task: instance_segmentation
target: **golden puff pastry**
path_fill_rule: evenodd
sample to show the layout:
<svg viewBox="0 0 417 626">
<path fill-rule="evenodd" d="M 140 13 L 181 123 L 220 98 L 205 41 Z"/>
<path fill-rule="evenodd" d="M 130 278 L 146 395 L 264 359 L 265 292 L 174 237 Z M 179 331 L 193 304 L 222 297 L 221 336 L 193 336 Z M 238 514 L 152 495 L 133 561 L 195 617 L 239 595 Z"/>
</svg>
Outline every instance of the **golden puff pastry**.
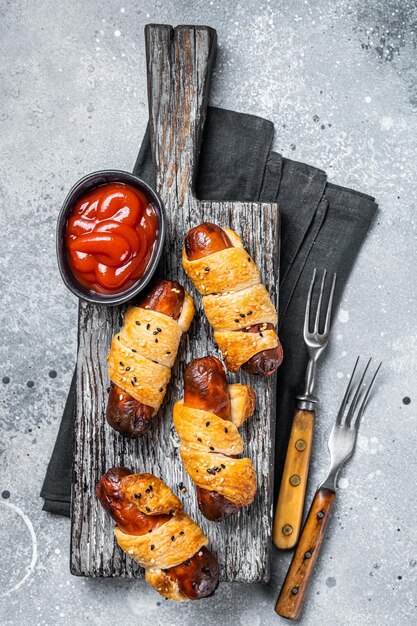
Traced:
<svg viewBox="0 0 417 626">
<path fill-rule="evenodd" d="M 107 419 L 111 426 L 127 437 L 136 437 L 144 433 L 149 427 L 152 418 L 157 412 L 163 401 L 171 375 L 171 369 L 174 364 L 182 335 L 188 330 L 194 315 L 194 305 L 191 297 L 177 281 L 158 280 L 139 304 L 128 308 L 125 314 L 123 327 L 113 338 L 108 357 L 108 373 L 112 383 L 110 391 L 107 412 Z"/>
<path fill-rule="evenodd" d="M 251 373 L 266 375 L 272 374 L 282 362 L 282 349 L 276 331 L 278 317 L 276 309 L 265 286 L 261 282 L 260 273 L 253 260 L 244 248 L 240 238 L 233 230 L 208 223 L 204 223 L 188 232 L 182 254 L 182 261 L 184 269 L 196 288 L 202 295 L 202 303 L 208 320 L 214 331 L 214 338 L 220 349 L 227 368 L 234 373 L 241 367 Z"/>
<path fill-rule="evenodd" d="M 174 405 L 173 420 L 180 442 L 180 454 L 186 471 L 196 485 L 199 505 L 204 515 L 212 521 L 219 521 L 233 514 L 241 507 L 251 504 L 256 492 L 256 475 L 252 461 L 247 458 L 237 458 L 243 451 L 243 440 L 237 429 L 254 412 L 255 398 L 252 388 L 242 385 L 228 385 L 223 367 L 220 361 L 213 356 L 194 360 L 188 365 L 184 373 L 184 399 L 179 401 Z"/>
<path fill-rule="evenodd" d="M 219 568 L 216 557 L 205 547 L 209 541 L 200 528 L 182 509 L 181 502 L 161 480 L 151 474 L 133 474 L 128 468 L 112 468 L 104 474 L 97 486 L 96 493 L 102 505 L 110 514 L 116 522 L 114 531 L 118 546 L 145 569 L 146 579 L 163 597 L 182 602 L 207 597 L 213 594 L 218 584 L 219 576 Z"/>
</svg>

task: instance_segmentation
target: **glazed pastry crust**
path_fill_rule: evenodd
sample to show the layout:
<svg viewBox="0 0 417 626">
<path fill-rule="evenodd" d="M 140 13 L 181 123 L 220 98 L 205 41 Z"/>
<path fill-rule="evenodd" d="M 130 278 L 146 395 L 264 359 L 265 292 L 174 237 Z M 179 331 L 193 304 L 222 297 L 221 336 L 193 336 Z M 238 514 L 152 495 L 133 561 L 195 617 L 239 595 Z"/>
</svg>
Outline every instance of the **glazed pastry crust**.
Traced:
<svg viewBox="0 0 417 626">
<path fill-rule="evenodd" d="M 188 259 L 185 248 L 182 251 L 182 262 L 185 271 L 192 281 L 196 289 L 203 295 L 243 289 L 260 283 L 260 274 L 256 265 L 244 248 L 241 240 L 235 232 L 223 227 L 234 247 L 228 248 L 194 261 Z"/>
<path fill-rule="evenodd" d="M 108 373 L 111 380 L 122 389 L 128 393 L 136 400 L 144 404 L 154 408 L 154 413 L 156 413 L 162 403 L 171 374 L 171 369 L 152 361 L 138 353 L 133 353 L 130 348 L 123 344 L 121 340 L 117 340 L 119 335 L 114 335 L 108 357 Z"/>
<path fill-rule="evenodd" d="M 234 459 L 220 454 L 209 453 L 180 445 L 180 453 L 186 471 L 196 485 L 206 490 L 218 492 L 237 506 L 242 507 L 252 503 L 256 492 L 256 474 L 252 461 L 247 458 Z"/>
<path fill-rule="evenodd" d="M 174 580 L 166 573 L 160 569 L 148 569 L 145 573 L 145 580 L 151 585 L 165 598 L 181 602 L 186 602 L 190 600 L 180 591 L 178 583 Z"/>
<path fill-rule="evenodd" d="M 185 513 L 181 511 L 151 533 L 143 535 L 128 535 L 116 526 L 114 530 L 118 544 L 126 553 L 143 567 L 147 569 L 167 569 L 180 564 L 194 555 L 203 546 L 207 545 L 208 540 L 198 525 Z"/>
<path fill-rule="evenodd" d="M 194 315 L 194 306 L 192 298 L 189 294 L 185 293 L 183 306 L 178 321 L 167 315 L 144 307 L 130 306 L 126 311 L 123 327 L 113 338 L 107 359 L 108 363 L 108 373 L 111 381 L 133 397 L 137 401 L 154 409 L 154 415 L 158 410 L 164 398 L 171 374 L 171 369 L 174 364 L 182 334 L 188 330 Z"/>
<path fill-rule="evenodd" d="M 183 333 L 187 332 L 191 324 L 194 317 L 195 312 L 195 308 L 193 299 L 189 293 L 185 291 L 184 301 L 182 310 L 177 322 Z"/>
<path fill-rule="evenodd" d="M 173 421 L 179 437 L 183 445 L 188 448 L 194 448 L 208 453 L 215 452 L 227 455 L 235 455 L 243 453 L 243 441 L 235 425 L 219 417 L 213 413 L 207 411 L 184 406 L 182 399 L 174 405 L 173 416 Z"/>
<path fill-rule="evenodd" d="M 148 515 L 171 514 L 176 514 L 182 510 L 182 505 L 179 499 L 175 496 L 170 488 L 162 481 L 151 474 L 143 473 L 139 474 L 130 474 L 122 479 L 122 485 L 123 495 L 142 512 Z"/>
<path fill-rule="evenodd" d="M 239 330 L 250 324 L 250 325 L 270 323 L 276 326 L 278 319 L 276 310 L 272 303 L 268 292 L 265 286 L 260 283 L 251 287 L 242 290 L 229 292 L 225 294 L 206 295 L 203 299 L 203 304 L 206 315 L 209 322 L 215 331 L 220 331 Z"/>
<path fill-rule="evenodd" d="M 267 324 L 278 325 L 278 315 L 266 287 L 262 284 L 258 268 L 243 246 L 241 239 L 235 232 L 227 228 L 221 228 L 227 235 L 233 247 L 228 247 L 198 259 L 192 260 L 188 259 L 185 246 L 182 251 L 182 261 L 184 269 L 198 291 L 203 295 L 202 302 L 208 320 L 214 330 L 214 338 L 219 347 L 228 370 L 235 372 L 255 355 L 265 350 L 275 348 L 280 344 L 275 330 L 268 330 L 259 334 L 240 331 L 246 327 Z"/>
<path fill-rule="evenodd" d="M 253 415 L 255 407 L 256 397 L 252 388 L 246 385 L 238 384 L 229 384 L 228 387 L 231 406 L 231 422 L 238 428 L 250 417 Z"/>
<path fill-rule="evenodd" d="M 237 372 L 241 366 L 249 360 L 254 354 L 271 348 L 275 348 L 278 344 L 278 338 L 275 330 L 265 330 L 258 333 L 250 333 L 230 331 L 222 332 L 214 332 L 214 338 L 220 349 L 227 368 L 232 372 Z"/>
<path fill-rule="evenodd" d="M 178 323 L 174 319 L 156 311 L 149 310 L 139 307 L 128 307 L 125 315 L 123 328 L 119 331 L 120 340 L 124 345 L 134 349 L 140 354 L 145 355 L 151 355 L 153 361 L 170 368 L 173 366 L 182 334 L 182 331 Z M 158 342 L 154 341 L 158 338 Z"/>
</svg>

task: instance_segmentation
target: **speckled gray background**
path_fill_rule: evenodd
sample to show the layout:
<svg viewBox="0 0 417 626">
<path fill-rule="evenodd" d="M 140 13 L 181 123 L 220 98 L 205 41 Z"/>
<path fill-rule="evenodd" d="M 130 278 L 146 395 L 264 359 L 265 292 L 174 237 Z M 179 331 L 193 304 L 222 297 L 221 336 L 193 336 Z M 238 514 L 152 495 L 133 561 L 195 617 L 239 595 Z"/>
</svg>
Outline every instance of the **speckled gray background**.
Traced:
<svg viewBox="0 0 417 626">
<path fill-rule="evenodd" d="M 146 22 L 205 23 L 217 28 L 220 45 L 211 98 L 212 104 L 262 115 L 276 124 L 275 147 L 285 155 L 323 167 L 333 182 L 352 186 L 376 196 L 381 209 L 351 277 L 335 322 L 331 347 L 320 371 L 321 407 L 314 446 L 309 500 L 328 463 L 326 444 L 331 420 L 356 354 L 372 354 L 385 361 L 379 387 L 363 425 L 357 453 L 343 473 L 338 502 L 305 608 L 302 625 L 324 625 L 417 624 L 416 428 L 417 316 L 417 248 L 415 175 L 417 168 L 417 75 L 416 54 L 417 10 L 415 2 L 380 0 L 207 1 L 134 0 L 112 1 L 0 0 L 0 83 L 1 365 L 2 369 L 0 509 L 0 623 L 5 624 L 129 624 L 255 626 L 283 623 L 272 610 L 291 555 L 274 552 L 271 585 L 222 585 L 214 599 L 180 606 L 166 602 L 142 582 L 74 579 L 68 571 L 69 521 L 43 513 L 39 493 L 47 462 L 51 453 L 74 366 L 76 343 L 77 302 L 62 285 L 55 260 L 54 239 L 55 220 L 66 191 L 82 174 L 105 167 L 132 169 L 147 119 L 147 106 L 143 28 Z"/>
</svg>

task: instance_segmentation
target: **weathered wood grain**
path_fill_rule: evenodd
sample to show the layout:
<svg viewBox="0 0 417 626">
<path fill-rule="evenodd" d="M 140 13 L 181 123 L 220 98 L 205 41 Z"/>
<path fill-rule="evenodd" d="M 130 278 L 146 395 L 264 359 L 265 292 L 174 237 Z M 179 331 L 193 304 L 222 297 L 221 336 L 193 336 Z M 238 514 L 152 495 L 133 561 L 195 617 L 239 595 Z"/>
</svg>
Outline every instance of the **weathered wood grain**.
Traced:
<svg viewBox="0 0 417 626">
<path fill-rule="evenodd" d="M 241 429 L 245 443 L 245 455 L 253 459 L 258 477 L 258 490 L 254 503 L 231 518 L 218 524 L 208 522 L 198 510 L 194 486 L 184 471 L 179 455 L 177 438 L 172 423 L 172 406 L 182 395 L 182 374 L 185 364 L 195 358 L 211 354 L 220 355 L 212 339 L 212 332 L 202 311 L 201 301 L 181 267 L 181 250 L 187 229 L 203 221 L 211 221 L 237 230 L 261 271 L 262 278 L 277 305 L 279 277 L 279 214 L 276 204 L 216 202 L 198 202 L 192 191 L 193 172 L 196 166 L 207 99 L 209 74 L 214 52 L 215 32 L 203 27 L 181 27 L 175 30 L 159 26 L 146 29 L 151 124 L 154 141 L 154 155 L 157 166 L 157 188 L 167 208 L 167 242 L 158 273 L 180 281 L 195 298 L 197 312 L 190 331 L 183 339 L 164 403 L 154 421 L 150 432 L 137 441 L 129 441 L 111 429 L 105 421 L 108 382 L 106 360 L 112 334 L 121 326 L 123 310 L 80 304 L 72 512 L 71 572 L 78 575 L 143 577 L 143 571 L 116 546 L 113 536 L 113 523 L 95 498 L 95 487 L 102 473 L 113 465 L 125 465 L 136 471 L 152 472 L 164 480 L 180 496 L 186 510 L 200 523 L 220 561 L 222 580 L 259 581 L 268 579 L 272 524 L 273 462 L 275 415 L 275 376 L 263 379 L 245 374 L 229 375 L 230 381 L 251 384 L 257 395 L 256 413 Z M 185 494 L 177 489 L 180 481 L 188 488 Z"/>
</svg>

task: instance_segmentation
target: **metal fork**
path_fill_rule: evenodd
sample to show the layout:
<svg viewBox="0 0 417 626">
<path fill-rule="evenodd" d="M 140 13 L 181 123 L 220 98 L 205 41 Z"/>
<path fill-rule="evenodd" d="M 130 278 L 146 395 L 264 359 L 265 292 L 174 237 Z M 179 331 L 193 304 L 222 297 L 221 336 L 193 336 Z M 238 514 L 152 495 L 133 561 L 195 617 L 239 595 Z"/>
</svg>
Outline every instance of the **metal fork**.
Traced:
<svg viewBox="0 0 417 626">
<path fill-rule="evenodd" d="M 314 270 L 308 293 L 305 313 L 303 335 L 309 356 L 309 360 L 306 372 L 305 389 L 302 395 L 298 397 L 297 409 L 294 415 L 277 505 L 274 519 L 273 542 L 276 547 L 282 549 L 293 548 L 297 543 L 301 529 L 302 518 L 311 452 L 315 417 L 315 405 L 319 400 L 314 394 L 316 367 L 317 361 L 329 342 L 332 307 L 336 281 L 336 274 L 333 275 L 327 307 L 325 312 L 321 311 L 323 301 L 327 272 L 323 271 L 315 318 L 313 331 L 310 331 L 310 323 L 313 295 L 317 272 L 316 268 Z M 324 321 L 323 331 L 320 333 L 320 321 Z"/>
<path fill-rule="evenodd" d="M 381 364 L 377 367 L 368 385 L 363 384 L 372 359 L 370 358 L 353 392 L 353 382 L 359 361 L 358 357 L 329 438 L 329 448 L 331 460 L 329 473 L 326 478 L 319 486 L 311 506 L 302 534 L 280 593 L 275 609 L 278 614 L 289 619 L 295 620 L 299 617 L 312 573 L 318 556 L 336 493 L 336 484 L 338 472 L 344 463 L 351 457 L 355 447 L 359 427 L 373 386 Z"/>
</svg>

